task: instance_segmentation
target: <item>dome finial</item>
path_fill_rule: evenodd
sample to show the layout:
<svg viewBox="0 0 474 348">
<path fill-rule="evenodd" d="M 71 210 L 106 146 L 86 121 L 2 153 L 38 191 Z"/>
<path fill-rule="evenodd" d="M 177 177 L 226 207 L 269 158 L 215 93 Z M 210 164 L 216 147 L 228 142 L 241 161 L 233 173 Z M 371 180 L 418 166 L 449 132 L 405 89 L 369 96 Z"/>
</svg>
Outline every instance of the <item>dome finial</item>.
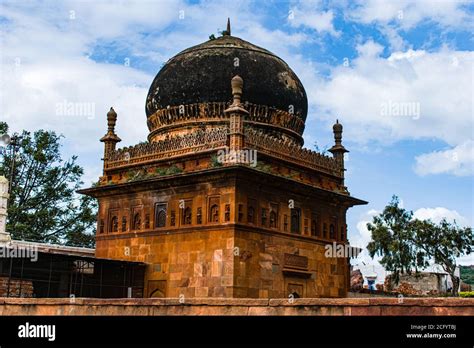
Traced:
<svg viewBox="0 0 474 348">
<path fill-rule="evenodd" d="M 225 30 L 224 35 L 231 36 L 231 31 L 230 18 L 228 17 L 226 32 Z"/>
</svg>

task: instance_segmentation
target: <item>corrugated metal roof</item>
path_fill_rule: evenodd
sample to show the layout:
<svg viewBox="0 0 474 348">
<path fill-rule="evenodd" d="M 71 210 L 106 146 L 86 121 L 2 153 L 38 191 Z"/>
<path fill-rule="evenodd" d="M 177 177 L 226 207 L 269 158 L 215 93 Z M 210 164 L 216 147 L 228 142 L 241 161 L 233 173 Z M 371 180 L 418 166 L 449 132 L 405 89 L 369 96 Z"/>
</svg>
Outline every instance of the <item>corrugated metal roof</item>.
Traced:
<svg viewBox="0 0 474 348">
<path fill-rule="evenodd" d="M 74 247 L 56 244 L 51 244 L 35 242 L 27 241 L 13 240 L 8 244 L 11 246 L 15 246 L 25 248 L 29 248 L 34 247 L 40 252 L 47 253 L 64 254 L 76 256 L 82 256 L 95 257 L 95 249 L 93 248 Z"/>
</svg>

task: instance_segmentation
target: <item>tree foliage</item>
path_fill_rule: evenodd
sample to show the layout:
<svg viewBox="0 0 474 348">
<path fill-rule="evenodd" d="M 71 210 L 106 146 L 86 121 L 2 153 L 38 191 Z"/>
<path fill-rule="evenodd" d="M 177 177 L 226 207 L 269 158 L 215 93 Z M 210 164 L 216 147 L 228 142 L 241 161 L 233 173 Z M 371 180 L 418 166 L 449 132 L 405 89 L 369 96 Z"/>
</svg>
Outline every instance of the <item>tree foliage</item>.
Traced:
<svg viewBox="0 0 474 348">
<path fill-rule="evenodd" d="M 4 160 L 0 165 L 1 171 L 9 179 L 12 163 L 15 159 L 8 210 L 7 229 L 14 239 L 18 239 L 50 243 L 57 243 L 75 246 L 85 246 L 90 247 L 94 245 L 95 224 L 97 207 L 95 200 L 86 196 L 79 196 L 75 191 L 83 184 L 81 180 L 83 169 L 76 162 L 77 156 L 65 161 L 61 158 L 60 147 L 60 141 L 62 137 L 51 131 L 39 130 L 33 133 L 26 131 L 22 132 L 15 158 L 7 153 L 3 156 Z M 0 131 L 4 132 L 8 131 L 8 125 L 0 122 Z"/>
<path fill-rule="evenodd" d="M 392 272 L 393 279 L 398 283 L 400 274 L 405 273 L 410 274 L 428 266 L 432 262 L 439 264 L 451 277 L 453 281 L 453 294 L 457 294 L 459 279 L 455 274 L 456 266 L 456 258 L 471 253 L 474 249 L 474 238 L 470 227 L 459 227 L 455 222 L 451 223 L 444 219 L 438 224 L 430 220 L 413 219 L 413 213 L 400 207 L 398 198 L 394 195 L 391 201 L 378 216 L 373 217 L 373 222 L 366 224 L 372 235 L 372 239 L 367 246 L 370 256 L 381 255 L 380 263 L 388 270 Z"/>
</svg>

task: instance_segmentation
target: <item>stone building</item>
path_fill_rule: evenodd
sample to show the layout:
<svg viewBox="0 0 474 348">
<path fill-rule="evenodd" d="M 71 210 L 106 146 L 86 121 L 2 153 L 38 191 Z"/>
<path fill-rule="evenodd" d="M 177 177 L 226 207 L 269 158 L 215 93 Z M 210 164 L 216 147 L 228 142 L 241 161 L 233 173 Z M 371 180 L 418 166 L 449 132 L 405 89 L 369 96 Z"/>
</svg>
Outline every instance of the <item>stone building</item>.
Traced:
<svg viewBox="0 0 474 348">
<path fill-rule="evenodd" d="M 298 77 L 284 61 L 272 53 L 231 35 L 230 24 L 222 36 L 185 50 L 170 59 L 157 74 L 150 88 L 146 102 L 147 123 L 149 130 L 148 141 L 131 147 L 116 149 L 116 144 L 121 140 L 115 132 L 117 114 L 112 107 L 107 115 L 108 132 L 101 140 L 104 144 L 104 169 L 98 185 L 79 192 L 98 198 L 99 206 L 96 245 L 96 257 L 142 262 L 147 264 L 145 279 L 145 297 L 245 297 L 251 298 L 300 297 L 345 297 L 349 286 L 349 258 L 325 258 L 325 246 L 334 243 L 347 245 L 346 211 L 349 207 L 367 203 L 351 196 L 344 184 L 344 155 L 347 151 L 342 144 L 342 125 L 337 121 L 333 128 L 335 143 L 328 156 L 303 148 L 303 134 L 308 107 L 306 92 Z"/>
</svg>

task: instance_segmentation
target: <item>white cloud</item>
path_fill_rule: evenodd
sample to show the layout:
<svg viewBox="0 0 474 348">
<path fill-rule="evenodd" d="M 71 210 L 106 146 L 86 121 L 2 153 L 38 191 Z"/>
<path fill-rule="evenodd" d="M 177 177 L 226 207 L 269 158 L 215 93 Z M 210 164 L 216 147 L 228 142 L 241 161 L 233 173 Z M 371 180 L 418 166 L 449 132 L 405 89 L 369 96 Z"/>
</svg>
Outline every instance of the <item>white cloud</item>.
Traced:
<svg viewBox="0 0 474 348">
<path fill-rule="evenodd" d="M 438 224 L 443 218 L 450 222 L 456 221 L 459 226 L 469 226 L 469 221 L 455 210 L 450 210 L 444 207 L 437 207 L 435 208 L 421 208 L 417 210 L 413 213 L 413 217 L 422 220 L 427 220 L 429 219 Z"/>
<path fill-rule="evenodd" d="M 144 106 L 147 91 L 153 77 L 134 68 L 116 64 L 98 63 L 85 56 L 99 35 L 92 35 L 83 26 L 73 27 L 79 22 L 73 22 L 69 28 L 64 22 L 63 15 L 67 16 L 69 7 L 58 8 L 52 4 L 38 9 L 28 8 L 34 4 L 22 2 L 14 6 L 2 6 L 2 14 L 7 20 L 3 23 L 1 36 L 2 42 L 0 92 L 0 104 L 2 111 L 2 120 L 8 123 L 12 131 L 44 129 L 53 130 L 65 136 L 63 143 L 65 156 L 69 157 L 73 154 L 79 155 L 79 160 L 86 170 L 85 182 L 90 183 L 91 175 L 96 174 L 101 167 L 100 160 L 103 146 L 98 140 L 106 131 L 106 114 L 110 106 L 114 106 L 119 115 L 117 126 L 117 131 L 124 141 L 122 144 L 132 144 L 144 139 L 147 133 Z M 70 103 L 81 106 L 87 105 L 90 114 L 58 114 L 57 105 L 64 103 Z"/>
<path fill-rule="evenodd" d="M 359 57 L 358 61 L 361 62 L 363 58 L 372 59 L 376 59 L 383 51 L 383 46 L 371 40 L 369 40 L 362 45 L 358 45 L 356 48 L 359 55 Z"/>
<path fill-rule="evenodd" d="M 332 10 L 325 10 L 321 9 L 321 3 L 318 1 L 298 1 L 293 4 L 289 11 L 288 21 L 291 26 L 296 27 L 306 27 L 315 30 L 319 33 L 323 33 L 326 32 L 334 36 L 339 36 L 340 32 L 336 31 L 333 24 L 334 14 Z"/>
<path fill-rule="evenodd" d="M 389 62 L 394 62 L 405 59 L 410 60 L 411 60 L 424 56 L 426 52 L 422 50 L 414 50 L 410 49 L 404 52 L 396 52 L 392 53 L 388 59 Z"/>
<path fill-rule="evenodd" d="M 380 212 L 374 209 L 371 209 L 362 215 L 360 220 L 356 225 L 356 229 L 355 233 L 349 233 L 349 237 L 350 243 L 353 246 L 359 247 L 365 249 L 367 245 L 371 239 L 371 232 L 368 230 L 367 225 L 370 222 L 372 222 L 372 218 L 380 213 Z"/>
<path fill-rule="evenodd" d="M 392 1 L 370 0 L 359 0 L 349 6 L 344 6 L 343 9 L 347 18 L 360 23 L 376 26 L 382 35 L 386 37 L 392 50 L 403 50 L 409 47 L 409 43 L 403 39 L 401 33 L 416 28 L 419 24 L 430 23 L 438 25 L 443 32 L 462 30 L 472 31 L 474 28 L 471 16 L 466 7 L 470 4 L 470 0 L 402 0 Z"/>
<path fill-rule="evenodd" d="M 457 150 L 459 160 L 451 171 L 467 173 L 468 163 L 472 158 L 467 148 L 472 146 L 473 127 L 472 122 L 473 104 L 472 66 L 474 59 L 474 52 L 454 51 L 444 47 L 437 52 L 428 52 L 421 50 L 410 50 L 392 53 L 388 58 L 381 57 L 382 47 L 371 40 L 358 47 L 359 56 L 348 67 L 340 66 L 333 68 L 329 79 L 315 86 L 314 99 L 309 101 L 315 103 L 323 116 L 329 121 L 339 118 L 345 126 L 345 138 L 365 145 L 369 143 L 390 144 L 400 140 L 413 139 L 435 139 L 443 141 L 453 147 L 459 146 Z M 433 158 L 420 156 L 419 173 L 427 172 L 422 165 Z"/>
<path fill-rule="evenodd" d="M 467 176 L 474 175 L 474 140 L 469 140 L 451 149 L 438 151 L 420 155 L 415 158 L 416 162 L 415 169 L 416 173 L 422 176 L 432 174 L 439 174 L 446 173 L 458 176 Z"/>
<path fill-rule="evenodd" d="M 14 1 L 6 1 L 2 3 L 1 11 L 7 18 L 16 20 L 15 33 L 18 29 L 29 30 L 40 25 L 42 30 L 34 34 L 41 35 L 50 25 L 50 30 L 57 30 L 66 34 L 74 32 L 82 35 L 89 41 L 100 39 L 121 37 L 122 41 L 129 39 L 133 33 L 145 28 L 154 28 L 159 31 L 171 23 L 179 20 L 180 11 L 186 9 L 183 1 L 170 0 L 150 1 L 144 2 L 137 0 L 115 1 L 116 0 L 88 1 L 69 0 L 60 2 L 46 1 L 41 6 L 36 2 Z"/>
<path fill-rule="evenodd" d="M 331 121 L 339 115 L 348 126 L 349 137 L 361 143 L 376 141 L 387 144 L 404 139 L 436 138 L 455 145 L 472 138 L 472 78 L 471 74 L 474 52 L 452 51 L 445 48 L 438 52 L 431 53 L 423 51 L 394 52 L 389 58 L 380 57 L 381 46 L 370 41 L 358 47 L 360 56 L 352 62 L 350 67 L 339 66 L 333 69 L 331 79 L 321 85 L 314 101 Z M 419 116 L 415 112 L 404 115 L 389 112 L 384 115 L 382 106 L 390 104 L 401 107 L 405 103 L 415 103 L 419 108 Z"/>
<path fill-rule="evenodd" d="M 377 275 L 376 283 L 383 283 L 386 272 L 382 265 L 379 264 L 380 257 L 376 255 L 372 260 L 366 248 L 367 244 L 371 241 L 371 233 L 367 228 L 367 223 L 372 222 L 372 217 L 381 213 L 375 209 L 371 209 L 361 216 L 359 221 L 356 225 L 356 231 L 353 233 L 349 232 L 349 239 L 351 246 L 362 248 L 362 252 L 356 257 L 358 258 L 351 259 L 351 264 L 353 265 L 353 269 L 360 269 L 363 275 L 376 273 Z"/>
<path fill-rule="evenodd" d="M 144 102 L 151 77 L 139 71 L 124 66 L 107 64 L 99 64 L 85 58 L 62 61 L 41 62 L 17 66 L 3 66 L 2 89 L 1 94 L 3 117 L 13 130 L 44 128 L 54 130 L 65 135 L 70 146 L 80 144 L 81 148 L 76 150 L 80 152 L 100 149 L 103 145 L 97 141 L 106 132 L 106 114 L 110 106 L 114 106 L 119 115 L 117 129 L 118 133 L 126 134 L 126 141 L 138 141 L 146 136 L 146 120 L 144 110 Z M 57 105 L 65 102 L 83 105 L 92 105 L 93 114 L 81 114 L 76 112 L 72 114 L 57 112 Z M 84 141 L 84 138 L 97 139 L 96 141 Z M 137 119 L 141 121 L 138 128 Z M 134 86 L 138 82 L 142 85 Z"/>
<path fill-rule="evenodd" d="M 288 52 L 303 43 L 308 41 L 308 37 L 302 33 L 289 34 L 279 30 L 271 31 L 257 24 L 255 24 L 245 29 L 245 33 L 243 36 L 245 40 L 269 50 L 278 55 L 282 52 Z M 278 50 L 278 53 L 274 52 Z"/>
<path fill-rule="evenodd" d="M 69 18 L 70 11 L 75 11 L 75 19 L 83 30 L 95 37 L 106 38 L 115 38 L 120 36 L 124 39 L 133 32 L 139 32 L 141 29 L 152 28 L 159 30 L 164 28 L 173 22 L 179 20 L 180 16 L 186 17 L 185 5 L 183 1 L 170 0 L 150 1 L 145 2 L 137 0 L 133 0 L 119 1 L 111 0 L 91 2 L 83 2 L 75 0 L 70 0 L 63 7 L 70 10 L 67 12 Z"/>
<path fill-rule="evenodd" d="M 405 50 L 408 45 L 408 44 L 403 38 L 400 34 L 398 30 L 392 26 L 388 25 L 385 25 L 380 27 L 380 32 L 385 36 L 389 43 L 389 45 L 392 51 L 394 50 L 396 51 Z"/>
<path fill-rule="evenodd" d="M 371 234 L 369 230 L 367 228 L 367 224 L 372 221 L 370 220 L 362 220 L 357 223 L 356 227 L 358 232 L 358 235 L 353 236 L 353 241 L 352 245 L 363 248 L 365 248 L 370 241 L 371 239 Z"/>
<path fill-rule="evenodd" d="M 359 0 L 355 8 L 348 11 L 348 15 L 353 19 L 360 22 L 368 24 L 372 22 L 386 24 L 391 22 L 404 29 L 409 29 L 424 21 L 431 21 L 444 26 L 463 27 L 473 26 L 470 17 L 463 7 L 469 5 L 470 1 L 466 0 L 440 0 L 436 1 L 428 0 L 403 0 L 391 1 L 369 0 Z"/>
</svg>

